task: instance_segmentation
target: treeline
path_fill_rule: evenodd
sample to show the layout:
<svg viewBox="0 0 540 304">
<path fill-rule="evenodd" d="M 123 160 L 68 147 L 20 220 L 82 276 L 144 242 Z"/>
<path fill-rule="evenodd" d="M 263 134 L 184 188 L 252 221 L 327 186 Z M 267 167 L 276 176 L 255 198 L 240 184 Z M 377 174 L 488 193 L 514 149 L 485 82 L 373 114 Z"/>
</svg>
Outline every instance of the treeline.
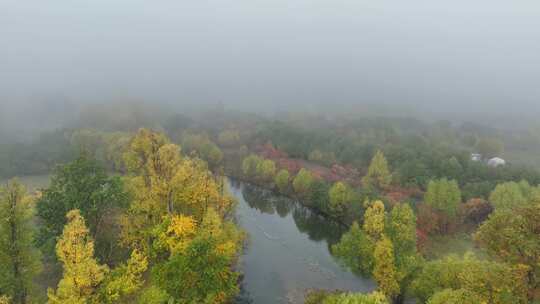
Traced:
<svg viewBox="0 0 540 304">
<path fill-rule="evenodd" d="M 5 303 L 221 303 L 229 303 L 238 293 L 238 274 L 234 268 L 244 237 L 231 220 L 234 203 L 224 187 L 222 178 L 211 173 L 205 161 L 181 153 L 181 149 L 161 133 L 141 129 L 135 134 L 126 134 L 127 141 L 122 137 L 115 137 L 123 144 L 113 143 L 122 159 L 122 175 L 110 174 L 105 164 L 93 158 L 92 150 L 79 156 L 73 161 L 56 168 L 51 178 L 50 186 L 34 195 L 28 195 L 20 184 L 15 180 L 0 188 L 0 267 L 4 270 L 0 281 L 0 293 Z M 44 277 L 56 283 L 49 285 L 46 296 L 41 291 Z M 58 267 L 60 276 L 54 277 Z"/>
<path fill-rule="evenodd" d="M 69 132 L 59 130 L 57 131 L 45 132 L 41 134 L 35 139 L 29 142 L 0 141 L 0 178 L 7 178 L 17 176 L 47 174 L 59 163 L 63 163 L 72 160 L 76 157 L 76 151 L 70 143 L 70 139 Z"/>
<path fill-rule="evenodd" d="M 472 152 L 480 153 L 486 158 L 498 156 L 504 151 L 503 141 L 496 138 L 495 134 L 479 135 L 469 128 L 456 128 L 444 123 L 428 124 L 413 120 L 374 118 L 357 122 L 309 124 L 309 128 L 302 125 L 280 121 L 268 122 L 261 122 L 257 127 L 255 138 L 258 143 L 271 142 L 275 147 L 285 152 L 291 157 L 306 159 L 328 166 L 335 163 L 350 164 L 359 168 L 366 168 L 375 152 L 379 150 L 385 154 L 389 163 L 394 169 L 394 178 L 397 183 L 406 186 L 418 186 L 425 189 L 429 180 L 443 177 L 456 180 L 460 186 L 469 185 L 472 191 L 480 191 L 479 188 L 489 186 L 493 188 L 495 184 L 504 181 L 515 181 L 526 180 L 532 184 L 540 184 L 540 173 L 528 167 L 513 165 L 497 168 L 490 168 L 483 163 L 470 160 Z"/>
<path fill-rule="evenodd" d="M 383 153 L 378 151 L 372 159 L 359 188 L 342 181 L 327 183 L 304 167 L 295 173 L 279 167 L 273 161 L 254 154 L 247 156 L 242 163 L 242 172 L 245 179 L 274 189 L 282 194 L 295 197 L 305 205 L 316 209 L 350 226 L 349 232 L 343 235 L 341 241 L 332 248 L 333 254 L 354 271 L 374 278 L 378 285 L 378 290 L 386 296 L 383 302 L 373 295 L 316 292 L 309 296 L 309 303 L 348 303 L 344 300 L 363 299 L 358 303 L 384 303 L 388 302 L 401 303 L 405 297 L 415 297 L 427 303 L 527 303 L 532 300 L 539 286 L 540 234 L 538 234 L 540 203 L 540 186 L 531 186 L 527 181 L 500 183 L 488 195 L 489 201 L 476 197 L 465 202 L 457 181 L 444 178 L 430 180 L 422 197 L 414 200 L 394 201 L 385 196 L 392 182 L 391 169 Z M 425 261 L 422 251 L 425 238 L 451 233 L 463 225 L 480 226 L 474 236 L 476 241 L 493 260 L 484 260 L 468 253 L 464 257 L 450 256 L 439 260 Z"/>
</svg>

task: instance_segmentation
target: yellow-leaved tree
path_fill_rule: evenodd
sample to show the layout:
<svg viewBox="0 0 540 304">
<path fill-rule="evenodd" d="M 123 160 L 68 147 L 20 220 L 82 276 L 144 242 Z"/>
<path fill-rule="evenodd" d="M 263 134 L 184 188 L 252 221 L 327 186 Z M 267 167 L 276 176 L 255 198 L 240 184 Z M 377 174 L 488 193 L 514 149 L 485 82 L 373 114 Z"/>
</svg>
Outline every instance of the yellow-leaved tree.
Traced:
<svg viewBox="0 0 540 304">
<path fill-rule="evenodd" d="M 125 155 L 126 166 L 130 174 L 127 178 L 127 186 L 132 194 L 133 199 L 129 209 L 121 219 L 123 244 L 133 248 L 137 248 L 148 253 L 152 246 L 155 235 L 152 230 L 163 221 L 163 217 L 167 215 L 183 214 L 192 217 L 196 221 L 201 221 L 207 209 L 211 206 L 222 215 L 231 210 L 233 200 L 225 194 L 221 185 L 208 170 L 206 163 L 201 160 L 182 156 L 180 147 L 170 143 L 165 136 L 142 128 L 132 139 Z"/>
<path fill-rule="evenodd" d="M 63 276 L 59 283 L 56 291 L 48 289 L 48 303 L 53 304 L 78 303 L 90 303 L 95 295 L 99 286 L 104 279 L 109 270 L 106 265 L 99 265 L 94 256 L 94 243 L 89 235 L 89 231 L 79 210 L 71 210 L 67 215 L 68 222 L 65 227 L 61 237 L 58 241 L 56 247 L 56 253 L 63 267 Z"/>
<path fill-rule="evenodd" d="M 85 224 L 84 219 L 77 209 L 67 212 L 67 223 L 64 228 L 61 238 L 57 241 L 56 250 L 57 256 L 63 267 L 63 275 L 56 290 L 48 289 L 48 304 L 60 304 L 117 303 L 127 303 L 128 296 L 138 291 L 142 285 L 142 276 L 147 269 L 148 265 L 146 257 L 135 249 L 126 264 L 122 264 L 111 271 L 106 265 L 100 265 L 94 257 L 94 243 Z"/>
<path fill-rule="evenodd" d="M 385 208 L 383 202 L 378 200 L 370 204 L 372 205 L 366 209 L 364 216 L 364 220 L 363 229 L 374 243 L 381 238 L 384 232 L 385 228 L 385 218 L 386 220 Z"/>
</svg>

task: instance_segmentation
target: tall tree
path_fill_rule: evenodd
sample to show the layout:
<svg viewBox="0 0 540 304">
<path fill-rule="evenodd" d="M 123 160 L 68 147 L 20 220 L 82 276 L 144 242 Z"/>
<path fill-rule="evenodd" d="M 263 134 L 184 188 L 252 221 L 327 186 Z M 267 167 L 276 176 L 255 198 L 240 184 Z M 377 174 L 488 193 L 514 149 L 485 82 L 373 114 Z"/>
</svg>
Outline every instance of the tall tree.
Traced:
<svg viewBox="0 0 540 304">
<path fill-rule="evenodd" d="M 529 266 L 528 279 L 532 289 L 540 287 L 540 204 L 520 207 L 509 210 L 503 210 L 495 211 L 479 228 L 474 236 L 476 241 L 486 249 L 491 256 L 497 258 L 501 261 L 514 265 L 519 264 Z"/>
<path fill-rule="evenodd" d="M 393 299 L 400 293 L 400 287 L 398 282 L 397 273 L 395 265 L 393 245 L 389 239 L 384 236 L 376 243 L 373 254 L 374 256 L 374 263 L 373 276 L 378 285 L 379 290 L 387 296 L 388 298 Z"/>
<path fill-rule="evenodd" d="M 379 190 L 387 188 L 391 182 L 391 176 L 387 161 L 383 153 L 379 149 L 373 157 L 369 166 L 367 174 L 362 178 L 362 183 L 365 188 L 371 189 L 375 188 Z"/>
<path fill-rule="evenodd" d="M 345 210 L 347 204 L 354 200 L 354 192 L 349 186 L 342 182 L 337 182 L 330 188 L 329 193 L 329 204 L 330 202 L 329 208 L 333 215 L 341 216 Z"/>
<path fill-rule="evenodd" d="M 274 162 L 271 160 L 268 159 L 264 160 L 258 164 L 256 169 L 257 173 L 257 178 L 264 182 L 268 182 L 272 181 L 275 175 L 276 171 L 276 166 Z"/>
<path fill-rule="evenodd" d="M 274 182 L 281 193 L 286 193 L 289 189 L 289 183 L 290 175 L 287 169 L 281 169 L 277 174 L 274 179 Z"/>
<path fill-rule="evenodd" d="M 37 215 L 44 221 L 38 236 L 39 244 L 44 247 L 46 253 L 52 254 L 56 238 L 61 234 L 66 221 L 66 213 L 73 209 L 79 209 L 88 224 L 92 236 L 97 239 L 99 252 L 101 258 L 106 259 L 104 248 L 110 248 L 112 240 L 108 240 L 104 222 L 106 214 L 113 208 L 120 208 L 126 205 L 128 196 L 124 190 L 122 181 L 119 177 L 109 176 L 106 171 L 96 160 L 89 158 L 83 154 L 73 162 L 58 168 L 52 177 L 50 187 L 44 190 L 42 196 L 37 203 Z"/>
<path fill-rule="evenodd" d="M 59 283 L 56 292 L 49 288 L 48 292 L 49 304 L 80 303 L 91 303 L 100 285 L 109 271 L 107 266 L 98 264 L 94 256 L 94 242 L 91 238 L 89 231 L 85 224 L 84 220 L 79 211 L 76 209 L 68 212 L 66 216 L 68 221 L 61 236 L 56 245 L 56 253 L 63 266 L 63 276 Z"/>
<path fill-rule="evenodd" d="M 175 300 L 181 303 L 209 303 L 215 304 L 228 302 L 238 291 L 237 283 L 238 273 L 234 272 L 231 267 L 240 246 L 240 235 L 227 223 L 221 220 L 218 214 L 210 209 L 200 225 L 196 225 L 190 218 L 182 216 L 175 217 L 163 227 L 160 239 L 169 249 L 170 257 L 166 260 L 157 264 L 153 271 L 153 277 L 158 286 Z"/>
<path fill-rule="evenodd" d="M 461 193 L 458 185 L 455 180 L 448 180 L 445 178 L 437 180 L 433 180 L 429 182 L 427 190 L 424 197 L 425 202 L 429 205 L 434 209 L 442 212 L 446 215 L 452 218 L 456 216 L 457 210 L 461 201 Z"/>
<path fill-rule="evenodd" d="M 521 265 L 511 266 L 507 264 L 500 263 L 484 260 L 480 260 L 468 252 L 463 258 L 451 255 L 439 260 L 434 260 L 426 263 L 412 284 L 413 294 L 422 301 L 426 301 L 437 293 L 446 289 L 463 290 L 469 293 L 474 293 L 482 300 L 477 303 L 510 304 L 527 303 L 527 284 L 526 280 L 527 272 L 527 268 Z"/>
<path fill-rule="evenodd" d="M 75 209 L 67 213 L 68 222 L 65 227 L 63 233 L 56 246 L 57 255 L 63 266 L 63 276 L 59 283 L 56 291 L 48 289 L 48 303 L 53 304 L 78 303 L 130 303 L 129 297 L 141 288 L 143 281 L 142 276 L 146 270 L 148 265 L 146 257 L 136 250 L 132 252 L 130 259 L 125 264 L 121 264 L 111 271 L 106 265 L 100 265 L 94 257 L 94 243 L 79 211 Z"/>
<path fill-rule="evenodd" d="M 232 199 L 226 194 L 201 160 L 184 157 L 180 154 L 180 147 L 173 144 L 169 144 L 167 139 L 146 130 L 142 129 L 133 139 L 126 155 L 130 175 L 127 181 L 127 185 L 133 197 L 130 207 L 121 219 L 122 231 L 121 235 L 123 244 L 133 248 L 137 248 L 147 254 L 152 246 L 154 227 L 162 222 L 163 216 L 181 213 L 194 216 L 195 220 L 201 220 L 207 209 L 213 207 L 222 214 L 227 213 L 232 206 Z"/>
<path fill-rule="evenodd" d="M 489 200 L 496 210 L 509 209 L 516 207 L 520 207 L 524 205 L 528 200 L 527 193 L 528 187 L 521 186 L 515 182 L 505 182 L 507 183 L 498 184 L 489 196 Z"/>
<path fill-rule="evenodd" d="M 302 168 L 298 173 L 294 179 L 293 182 L 293 187 L 296 193 L 297 194 L 304 197 L 307 196 L 310 189 L 311 184 L 313 183 L 314 179 L 310 171 L 306 169 Z"/>
<path fill-rule="evenodd" d="M 24 187 L 15 180 L 8 182 L 5 187 L 0 186 L 0 269 L 2 269 L 2 274 L 0 277 L 0 291 L 11 298 L 12 304 L 21 304 L 30 302 L 29 295 L 32 289 L 32 281 L 34 277 L 40 269 L 40 258 L 37 250 L 33 247 L 32 243 L 34 230 L 32 220 L 34 210 L 33 199 L 27 195 Z"/>
<path fill-rule="evenodd" d="M 375 242 L 379 240 L 382 236 L 384 232 L 385 228 L 385 221 L 386 217 L 385 208 L 383 202 L 378 200 L 372 203 L 367 209 L 364 215 L 364 220 L 363 229 L 370 238 Z"/>
<path fill-rule="evenodd" d="M 416 242 L 417 238 L 416 231 L 416 219 L 412 209 L 407 203 L 402 203 L 393 207 L 387 220 L 386 228 L 386 232 L 393 245 L 396 271 L 396 278 L 400 287 L 400 292 L 398 297 L 402 298 L 409 288 L 412 281 L 417 271 L 421 267 L 422 260 L 417 251 Z"/>
<path fill-rule="evenodd" d="M 416 251 L 416 218 L 412 209 L 407 203 L 400 203 L 392 208 L 392 210 L 386 224 L 387 229 L 387 233 L 394 246 L 395 251 L 400 255 L 413 255 Z"/>
<path fill-rule="evenodd" d="M 258 169 L 263 160 L 258 156 L 254 154 L 251 154 L 245 158 L 244 159 L 242 163 L 242 171 L 244 175 L 245 176 L 249 178 L 255 178 L 257 175 L 257 167 Z"/>
<path fill-rule="evenodd" d="M 354 222 L 348 232 L 344 233 L 339 242 L 332 246 L 332 253 L 338 258 L 341 263 L 350 268 L 355 272 L 359 272 L 365 274 L 371 274 L 373 269 L 373 251 L 375 243 L 373 242 L 359 226 L 357 222 Z"/>
</svg>

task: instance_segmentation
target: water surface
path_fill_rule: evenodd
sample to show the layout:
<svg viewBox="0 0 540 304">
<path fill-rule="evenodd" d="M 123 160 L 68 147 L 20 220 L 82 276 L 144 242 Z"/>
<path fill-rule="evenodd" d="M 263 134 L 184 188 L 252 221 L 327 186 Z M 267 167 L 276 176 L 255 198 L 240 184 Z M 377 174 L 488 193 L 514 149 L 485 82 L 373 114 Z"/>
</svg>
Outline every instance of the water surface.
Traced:
<svg viewBox="0 0 540 304">
<path fill-rule="evenodd" d="M 284 303 L 303 303 L 303 295 L 310 289 L 346 290 L 367 292 L 375 289 L 375 284 L 370 280 L 356 275 L 341 267 L 330 253 L 329 246 L 339 240 L 343 230 L 340 226 L 318 215 L 294 201 L 275 195 L 271 192 L 263 189 L 230 180 L 229 185 L 232 194 L 238 199 L 237 216 L 239 224 L 249 235 L 248 245 L 240 262 L 240 270 L 245 274 L 242 289 L 241 303 L 269 304 Z"/>
</svg>

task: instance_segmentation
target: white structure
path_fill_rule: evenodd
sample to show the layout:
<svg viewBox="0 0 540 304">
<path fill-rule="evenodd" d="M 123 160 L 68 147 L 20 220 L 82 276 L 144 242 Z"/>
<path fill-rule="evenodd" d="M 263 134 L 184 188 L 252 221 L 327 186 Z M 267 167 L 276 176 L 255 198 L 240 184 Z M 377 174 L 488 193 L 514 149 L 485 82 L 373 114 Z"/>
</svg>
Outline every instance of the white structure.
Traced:
<svg viewBox="0 0 540 304">
<path fill-rule="evenodd" d="M 489 159 L 487 163 L 489 167 L 497 167 L 506 165 L 506 161 L 503 159 L 498 157 L 494 157 L 494 158 Z"/>
<path fill-rule="evenodd" d="M 477 153 L 472 153 L 471 155 L 471 159 L 472 161 L 476 161 L 477 162 L 482 160 L 482 155 Z"/>
</svg>

